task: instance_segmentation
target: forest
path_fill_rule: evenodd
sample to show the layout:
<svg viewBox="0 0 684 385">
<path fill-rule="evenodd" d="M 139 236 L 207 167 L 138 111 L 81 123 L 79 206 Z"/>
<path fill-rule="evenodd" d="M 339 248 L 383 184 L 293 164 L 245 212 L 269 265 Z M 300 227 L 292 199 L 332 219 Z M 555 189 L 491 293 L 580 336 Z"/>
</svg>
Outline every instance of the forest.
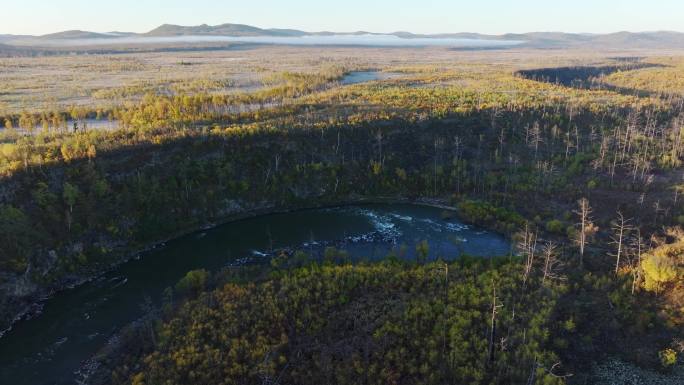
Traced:
<svg viewBox="0 0 684 385">
<path fill-rule="evenodd" d="M 263 282 L 243 284 L 227 283 L 212 291 L 199 294 L 181 306 L 172 320 L 160 325 L 154 341 L 143 335 L 134 335 L 155 348 L 136 369 L 133 358 L 117 368 L 112 375 L 114 383 L 165 383 L 195 383 L 199 384 L 280 382 L 285 383 L 490 383 L 531 381 L 547 384 L 560 384 L 568 374 L 550 346 L 565 344 L 575 331 L 572 318 L 555 321 L 564 315 L 553 313 L 554 305 L 564 290 L 563 286 L 536 278 L 522 291 L 521 264 L 503 260 L 484 263 L 476 260 L 422 265 L 403 265 L 396 260 L 370 265 L 335 264 L 334 260 L 285 270 L 276 269 Z"/>
<path fill-rule="evenodd" d="M 350 48 L 329 49 L 268 47 L 232 52 L 130 54 L 112 60 L 95 55 L 0 59 L 0 68 L 42 67 L 45 91 L 22 96 L 27 80 L 19 70 L 6 77 L 0 98 L 0 202 L 0 330 L 4 330 L 39 299 L 94 277 L 150 246 L 199 229 L 251 215 L 376 200 L 429 201 L 455 208 L 460 219 L 505 235 L 516 247 L 515 256 L 481 259 L 465 256 L 437 262 L 403 260 L 392 255 L 379 262 L 350 264 L 342 250 L 326 249 L 323 255 L 282 255 L 267 266 L 192 272 L 166 292 L 164 302 L 122 332 L 119 344 L 101 355 L 93 384 L 317 384 L 321 383 L 586 384 L 619 377 L 612 360 L 626 364 L 628 373 L 644 371 L 655 378 L 682 380 L 684 349 L 684 177 L 684 103 L 681 56 L 622 57 L 560 51 L 545 57 L 534 51 L 457 53 L 441 48 L 410 50 L 395 61 L 392 49 L 367 49 L 359 56 Z M 101 88 L 89 78 L 56 81 L 49 73 L 81 65 L 106 75 L 112 84 Z M 341 80 L 356 70 L 392 73 L 392 78 L 345 85 Z M 21 108 L 27 96 L 35 101 L 33 109 Z M 177 75 L 150 75 L 157 68 Z M 233 64 L 230 54 L 248 57 Z M 263 57 L 281 58 L 261 66 Z M 76 82 L 93 88 L 70 89 Z M 421 243 L 411 246 L 427 254 Z"/>
</svg>

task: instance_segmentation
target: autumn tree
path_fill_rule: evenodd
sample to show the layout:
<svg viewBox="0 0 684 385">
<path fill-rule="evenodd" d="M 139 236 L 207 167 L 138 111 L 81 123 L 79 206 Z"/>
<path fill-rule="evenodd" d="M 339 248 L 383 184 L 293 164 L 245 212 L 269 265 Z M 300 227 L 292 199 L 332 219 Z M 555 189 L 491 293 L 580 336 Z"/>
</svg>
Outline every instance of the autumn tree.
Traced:
<svg viewBox="0 0 684 385">
<path fill-rule="evenodd" d="M 662 286 L 674 280 L 677 276 L 677 268 L 673 260 L 663 253 L 657 252 L 646 257 L 642 262 L 642 266 L 644 273 L 645 283 L 644 283 L 646 290 L 653 291 L 657 294 L 659 294 Z"/>
<path fill-rule="evenodd" d="M 662 244 L 646 253 L 641 263 L 644 277 L 644 287 L 648 290 L 653 291 L 659 294 L 664 285 L 678 280 L 684 273 L 684 232 L 680 227 L 665 229 L 665 234 L 669 237 L 675 238 L 675 242 Z"/>
</svg>

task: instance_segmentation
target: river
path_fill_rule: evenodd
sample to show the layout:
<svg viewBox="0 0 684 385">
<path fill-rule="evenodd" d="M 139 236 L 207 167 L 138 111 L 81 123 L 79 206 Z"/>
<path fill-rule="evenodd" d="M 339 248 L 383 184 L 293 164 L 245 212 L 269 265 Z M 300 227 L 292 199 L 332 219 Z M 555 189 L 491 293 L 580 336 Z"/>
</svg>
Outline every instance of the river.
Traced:
<svg viewBox="0 0 684 385">
<path fill-rule="evenodd" d="M 393 79 L 398 78 L 402 76 L 402 74 L 394 72 L 368 71 L 353 71 L 345 75 L 340 81 L 340 85 L 347 85 L 363 83 L 372 81 Z"/>
<path fill-rule="evenodd" d="M 394 204 L 389 205 L 368 205 L 310 210 L 262 216 L 230 223 L 173 240 L 128 262 L 84 285 L 59 293 L 45 303 L 41 314 L 20 322 L 0 340 L 0 383 L 16 385 L 73 384 L 80 377 L 79 367 L 95 353 L 123 326 L 139 318 L 143 312 L 141 306 L 146 296 L 158 304 L 165 288 L 172 286 L 190 270 L 202 268 L 212 271 L 228 266 L 267 262 L 270 250 L 286 247 L 307 250 L 319 250 L 329 245 L 346 249 L 355 260 L 378 260 L 394 248 L 404 258 L 415 259 L 415 243 L 426 239 L 430 246 L 430 258 L 453 258 L 462 253 L 481 257 L 507 255 L 511 249 L 509 243 L 500 235 L 463 224 L 455 219 L 442 219 L 443 209 L 423 206 Z"/>
</svg>

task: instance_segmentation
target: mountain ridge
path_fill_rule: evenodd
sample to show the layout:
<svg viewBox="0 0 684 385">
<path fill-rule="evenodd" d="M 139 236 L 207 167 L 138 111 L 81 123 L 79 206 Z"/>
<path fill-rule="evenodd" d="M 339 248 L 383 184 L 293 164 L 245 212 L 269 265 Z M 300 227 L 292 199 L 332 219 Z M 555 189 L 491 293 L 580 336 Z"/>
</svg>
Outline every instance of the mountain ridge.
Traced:
<svg viewBox="0 0 684 385">
<path fill-rule="evenodd" d="M 384 35 L 395 36 L 402 39 L 437 39 L 441 38 L 460 39 L 478 39 L 504 41 L 516 40 L 526 42 L 518 47 L 537 48 L 574 48 L 578 47 L 595 48 L 684 48 L 684 33 L 673 31 L 659 31 L 637 32 L 621 31 L 603 34 L 583 33 L 547 32 L 510 33 L 496 35 L 471 32 L 420 34 L 404 31 L 398 31 L 387 33 L 380 33 L 364 31 L 346 32 L 333 32 L 329 31 L 309 32 L 297 29 L 285 28 L 262 28 L 245 24 L 226 23 L 217 25 L 202 24 L 195 26 L 187 26 L 172 24 L 163 24 L 145 33 L 116 32 L 102 33 L 79 30 L 70 30 L 38 36 L 0 35 L 0 41 L 8 45 L 12 39 L 32 39 L 38 41 L 52 41 L 82 39 L 109 39 L 119 37 L 169 37 L 192 36 L 271 37 L 294 37 L 344 35 L 348 36 L 359 35 Z"/>
</svg>

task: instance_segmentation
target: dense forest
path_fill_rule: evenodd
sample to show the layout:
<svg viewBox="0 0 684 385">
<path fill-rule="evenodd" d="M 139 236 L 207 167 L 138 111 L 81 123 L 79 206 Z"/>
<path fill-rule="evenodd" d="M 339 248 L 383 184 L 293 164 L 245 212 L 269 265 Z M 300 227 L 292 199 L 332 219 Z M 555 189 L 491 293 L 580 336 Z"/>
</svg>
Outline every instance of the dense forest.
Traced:
<svg viewBox="0 0 684 385">
<path fill-rule="evenodd" d="M 363 201 L 428 199 L 458 208 L 460 218 L 502 232 L 518 245 L 518 255 L 504 260 L 462 260 L 430 264 L 389 259 L 382 263 L 353 265 L 334 260 L 286 261 L 247 278 L 234 272 L 192 272 L 173 290 L 163 309 L 152 310 L 146 321 L 128 331 L 129 341 L 105 365 L 114 384 L 317 383 L 513 383 L 546 384 L 583 383 L 593 364 L 612 356 L 667 373 L 683 355 L 684 289 L 684 209 L 682 205 L 684 145 L 684 102 L 676 87 L 643 88 L 642 77 L 672 76 L 664 58 L 652 65 L 616 62 L 606 71 L 567 65 L 557 68 L 502 70 L 482 64 L 455 70 L 444 64 L 385 68 L 403 78 L 341 87 L 339 81 L 353 66 L 328 66 L 315 73 L 283 72 L 266 79 L 267 88 L 238 94 L 180 88 L 171 93 L 146 91 L 134 102 L 48 111 L 7 111 L 0 120 L 6 128 L 0 135 L 0 328 L 4 330 L 23 309 L 41 296 L 91 277 L 153 244 L 196 229 L 252 214 Z M 118 130 L 88 129 L 89 120 L 117 121 Z"/>
<path fill-rule="evenodd" d="M 452 264 L 406 265 L 390 260 L 372 265 L 336 265 L 333 261 L 285 270 L 275 269 L 263 282 L 243 284 L 228 283 L 213 291 L 201 293 L 180 307 L 173 319 L 160 325 L 154 340 L 148 335 L 130 335 L 154 348 L 140 365 L 132 358 L 113 372 L 114 383 L 160 384 L 215 384 L 279 382 L 304 384 L 327 383 L 407 384 L 412 383 L 491 383 L 532 381 L 547 384 L 560 384 L 567 375 L 552 347 L 566 345 L 576 331 L 573 318 L 556 320 L 564 315 L 554 313 L 555 304 L 564 290 L 563 285 L 538 277 L 530 278 L 524 288 L 520 264 L 503 261 L 484 262 L 473 260 Z M 181 290 L 196 290 L 194 285 L 184 285 Z"/>
</svg>

